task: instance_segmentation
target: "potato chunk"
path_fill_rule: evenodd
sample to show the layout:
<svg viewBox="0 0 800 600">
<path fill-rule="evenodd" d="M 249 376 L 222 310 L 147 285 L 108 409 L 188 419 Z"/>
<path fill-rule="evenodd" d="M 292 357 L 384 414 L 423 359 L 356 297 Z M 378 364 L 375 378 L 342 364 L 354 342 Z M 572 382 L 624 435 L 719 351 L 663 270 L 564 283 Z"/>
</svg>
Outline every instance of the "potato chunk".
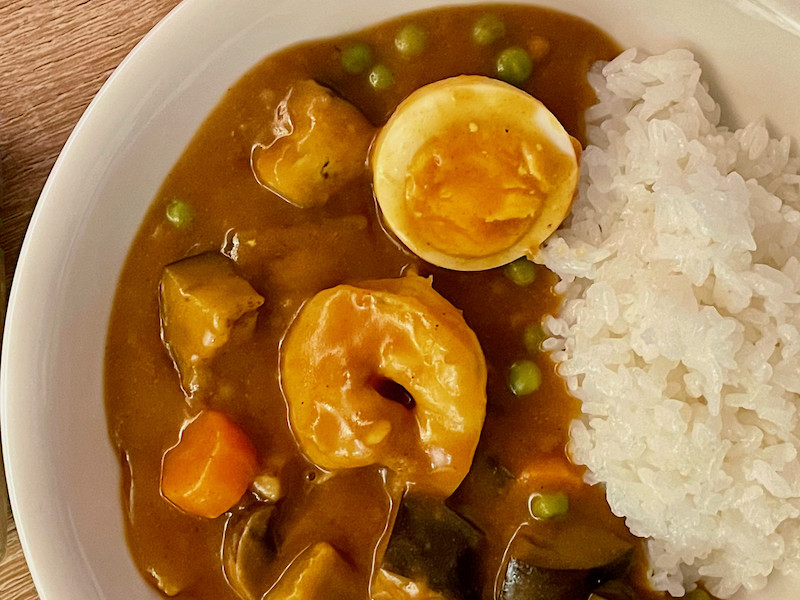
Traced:
<svg viewBox="0 0 800 600">
<path fill-rule="evenodd" d="M 371 596 L 372 600 L 449 600 L 446 596 L 432 590 L 423 583 L 415 581 L 380 568 L 373 579 L 371 590 Z"/>
<path fill-rule="evenodd" d="M 273 124 L 274 140 L 266 145 L 256 145 L 253 150 L 252 163 L 255 175 L 259 182 L 291 203 L 303 208 L 321 206 L 346 183 L 366 171 L 367 155 L 375 130 L 360 112 L 351 104 L 335 95 L 328 89 L 311 80 L 305 80 L 296 83 L 277 107 Z"/>
<path fill-rule="evenodd" d="M 257 293 L 248 282 L 237 273 L 233 261 L 218 253 L 205 253 L 182 260 L 164 267 L 160 284 L 159 297 L 162 339 L 174 362 L 179 373 L 182 387 L 188 395 L 192 395 L 201 385 L 208 362 L 232 337 L 243 338 L 251 335 L 255 326 L 257 311 L 265 299 Z"/>
<path fill-rule="evenodd" d="M 265 600 L 308 600 L 320 598 L 327 598 L 333 600 L 360 600 L 358 586 L 353 585 L 354 573 L 350 566 L 333 546 L 325 542 L 318 542 L 309 548 L 293 561 L 270 592 L 266 593 Z"/>
</svg>

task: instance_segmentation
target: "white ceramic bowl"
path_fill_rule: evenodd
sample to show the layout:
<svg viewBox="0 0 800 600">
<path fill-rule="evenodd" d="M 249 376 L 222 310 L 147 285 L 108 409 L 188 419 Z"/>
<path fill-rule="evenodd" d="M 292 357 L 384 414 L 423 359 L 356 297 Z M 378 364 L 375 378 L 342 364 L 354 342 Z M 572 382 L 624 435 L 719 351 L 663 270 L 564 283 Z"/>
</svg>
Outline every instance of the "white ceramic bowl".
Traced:
<svg viewBox="0 0 800 600">
<path fill-rule="evenodd" d="M 148 35 L 112 76 L 77 125 L 42 192 L 23 247 L 11 293 L 1 364 L 2 434 L 12 502 L 24 550 L 42 600 L 122 600 L 158 598 L 135 570 L 124 541 L 119 486 L 119 465 L 107 435 L 102 386 L 104 342 L 115 285 L 129 245 L 152 197 L 198 126 L 229 85 L 265 55 L 296 41 L 351 31 L 395 15 L 441 3 L 434 0 L 186 0 Z M 787 12 L 794 4 L 789 0 L 776 13 L 766 1 L 705 0 L 541 0 L 543 4 L 583 16 L 611 33 L 623 45 L 661 51 L 679 44 L 697 51 L 716 94 L 728 109 L 726 120 L 738 122 L 764 115 L 777 132 L 797 134 L 796 103 L 800 93 L 800 39 L 789 30 L 798 26 Z M 751 599 L 797 600 L 800 581 L 777 580 L 770 590 Z"/>
</svg>

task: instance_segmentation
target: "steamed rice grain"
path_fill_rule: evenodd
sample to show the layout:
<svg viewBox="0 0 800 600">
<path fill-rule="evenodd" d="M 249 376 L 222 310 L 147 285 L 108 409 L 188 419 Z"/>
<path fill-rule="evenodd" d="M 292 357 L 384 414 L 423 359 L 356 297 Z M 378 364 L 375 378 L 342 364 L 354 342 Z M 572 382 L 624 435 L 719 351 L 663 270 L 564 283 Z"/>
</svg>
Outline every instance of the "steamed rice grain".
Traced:
<svg viewBox="0 0 800 600">
<path fill-rule="evenodd" d="M 772 139 L 762 121 L 733 132 L 719 125 L 720 110 L 701 80 L 701 70 L 690 51 L 676 50 L 652 57 L 630 49 L 609 64 L 596 66 L 589 77 L 600 101 L 586 114 L 589 145 L 583 154 L 581 186 L 569 222 L 548 242 L 537 258 L 562 278 L 556 289 L 564 298 L 561 313 L 546 323 L 552 337 L 546 343 L 573 393 L 582 401 L 583 417 L 572 424 L 570 450 L 573 460 L 589 467 L 591 481 L 604 483 L 613 512 L 625 516 L 632 533 L 647 538 L 653 586 L 679 596 L 701 579 L 712 593 L 725 599 L 739 590 L 761 589 L 773 568 L 800 578 L 800 423 L 800 211 L 800 174 L 788 138 Z"/>
</svg>

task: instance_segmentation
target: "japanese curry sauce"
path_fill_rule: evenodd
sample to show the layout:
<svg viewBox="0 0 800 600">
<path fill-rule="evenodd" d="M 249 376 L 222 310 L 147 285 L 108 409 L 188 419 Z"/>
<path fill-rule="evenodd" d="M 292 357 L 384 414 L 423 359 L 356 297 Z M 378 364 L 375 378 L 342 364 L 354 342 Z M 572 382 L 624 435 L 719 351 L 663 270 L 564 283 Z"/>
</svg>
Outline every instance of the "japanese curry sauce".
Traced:
<svg viewBox="0 0 800 600">
<path fill-rule="evenodd" d="M 525 327 L 558 310 L 559 300 L 552 291 L 554 277 L 542 267 L 533 285 L 518 287 L 500 269 L 464 274 L 430 267 L 404 249 L 383 230 L 371 191 L 369 171 L 319 208 L 303 209 L 292 206 L 257 183 L 250 166 L 251 147 L 269 138 L 275 109 L 295 81 L 312 78 L 352 103 L 376 126 L 382 125 L 402 98 L 424 84 L 458 74 L 494 75 L 494 59 L 503 45 L 522 45 L 538 35 L 549 43 L 548 53 L 534 64 L 534 73 L 521 87 L 545 103 L 572 135 L 584 142 L 583 113 L 595 100 L 585 75 L 593 62 L 614 57 L 619 48 L 600 31 L 584 21 L 543 8 L 498 5 L 449 8 L 412 15 L 348 36 L 303 44 L 270 56 L 238 80 L 203 124 L 162 186 L 130 250 L 114 303 L 106 356 L 106 398 L 109 432 L 122 460 L 122 498 L 129 544 L 136 564 L 147 579 L 177 592 L 177 598 L 220 600 L 235 598 L 220 565 L 220 549 L 229 513 L 212 521 L 184 514 L 158 492 L 162 454 L 177 443 L 182 425 L 203 407 L 216 408 L 233 418 L 255 442 L 262 464 L 285 464 L 280 477 L 286 501 L 295 507 L 281 512 L 283 530 L 292 532 L 291 545 L 299 550 L 320 538 L 331 542 L 367 575 L 383 526 L 385 496 L 377 486 L 373 469 L 349 475 L 353 488 L 308 495 L 324 476 L 301 456 L 290 430 L 278 379 L 279 342 L 301 304 L 320 290 L 345 282 L 400 276 L 408 267 L 433 277 L 433 287 L 459 309 L 479 339 L 488 363 L 488 407 L 475 464 L 489 460 L 516 475 L 542 460 L 566 461 L 569 422 L 580 412 L 545 353 L 533 357 L 544 375 L 540 388 L 532 395 L 516 398 L 507 387 L 507 372 L 513 361 L 532 357 L 522 342 Z M 175 369 L 159 337 L 158 285 L 163 266 L 193 254 L 217 250 L 235 259 L 240 272 L 265 299 L 253 338 L 225 350 L 212 364 L 215 385 L 187 400 Z M 485 493 L 470 475 L 454 497 L 491 539 L 491 531 L 514 531 L 527 507 L 510 506 L 501 494 Z M 389 90 L 373 90 L 365 74 L 349 75 L 341 65 L 341 50 L 352 41 L 365 41 L 395 74 L 396 82 Z M 624 525 L 610 515 L 601 490 L 584 487 L 569 507 L 625 537 Z M 414 21 L 428 32 L 428 46 L 420 56 L 405 59 L 393 50 L 393 37 L 403 23 Z M 505 41 L 483 47 L 472 41 L 472 23 L 489 9 L 506 23 Z M 176 228 L 165 219 L 165 206 L 175 198 L 189 202 L 196 212 L 190 227 Z M 487 542 L 483 568 L 487 582 L 498 567 L 507 539 Z M 277 577 L 282 565 L 263 565 L 265 579 Z M 257 501 L 248 493 L 234 511 Z M 488 583 L 483 597 L 492 595 Z"/>
</svg>

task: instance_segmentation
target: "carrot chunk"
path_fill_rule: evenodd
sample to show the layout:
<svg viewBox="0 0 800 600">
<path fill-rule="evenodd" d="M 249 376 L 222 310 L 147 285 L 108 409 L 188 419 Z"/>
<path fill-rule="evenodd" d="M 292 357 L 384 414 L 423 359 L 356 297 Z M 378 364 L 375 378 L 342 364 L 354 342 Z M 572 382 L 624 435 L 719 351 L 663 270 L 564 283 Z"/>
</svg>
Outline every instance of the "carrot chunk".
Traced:
<svg viewBox="0 0 800 600">
<path fill-rule="evenodd" d="M 178 443 L 165 453 L 162 464 L 161 483 L 161 494 L 179 508 L 191 514 L 208 518 L 215 518 L 231 508 L 244 494 L 254 477 L 258 466 L 257 452 L 251 440 L 229 417 L 218 411 L 206 410 L 185 426 Z"/>
<path fill-rule="evenodd" d="M 563 492 L 569 494 L 578 492 L 586 486 L 582 478 L 583 468 L 571 464 L 564 458 L 542 458 L 530 465 L 519 474 L 518 481 L 525 485 L 525 489 L 534 493 Z"/>
</svg>

